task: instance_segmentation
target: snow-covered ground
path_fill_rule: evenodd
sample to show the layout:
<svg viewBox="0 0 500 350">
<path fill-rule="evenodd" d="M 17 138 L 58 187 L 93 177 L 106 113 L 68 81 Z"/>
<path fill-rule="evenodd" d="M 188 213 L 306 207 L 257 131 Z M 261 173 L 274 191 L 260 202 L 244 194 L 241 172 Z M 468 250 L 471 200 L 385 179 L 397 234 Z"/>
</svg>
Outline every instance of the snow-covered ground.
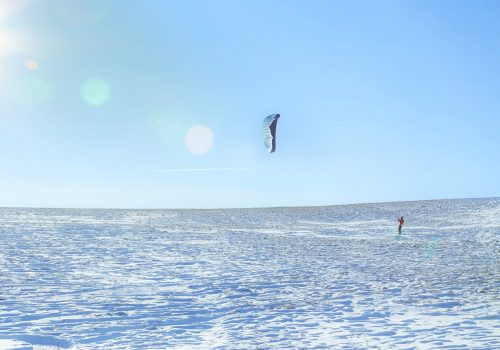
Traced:
<svg viewBox="0 0 500 350">
<path fill-rule="evenodd" d="M 254 349 L 258 348 L 391 349 L 500 349 L 499 257 L 500 247 L 500 199 L 428 201 L 305 208 L 214 210 L 98 210 L 50 209 L 0 209 L 0 349 Z M 397 215 L 405 215 L 406 223 L 401 236 L 397 235 Z"/>
</svg>

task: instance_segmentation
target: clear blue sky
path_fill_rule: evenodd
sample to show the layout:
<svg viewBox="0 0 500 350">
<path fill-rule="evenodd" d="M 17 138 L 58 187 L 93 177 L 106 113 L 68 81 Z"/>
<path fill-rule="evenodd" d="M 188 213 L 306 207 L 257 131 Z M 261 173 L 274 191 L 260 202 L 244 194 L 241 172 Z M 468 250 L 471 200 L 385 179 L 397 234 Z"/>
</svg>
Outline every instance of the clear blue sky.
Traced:
<svg viewBox="0 0 500 350">
<path fill-rule="evenodd" d="M 0 0 L 0 206 L 175 208 L 291 206 L 466 197 L 500 196 L 500 1 L 330 1 L 226 0 L 196 1 Z M 277 153 L 267 154 L 259 133 L 263 117 L 279 112 Z"/>
</svg>

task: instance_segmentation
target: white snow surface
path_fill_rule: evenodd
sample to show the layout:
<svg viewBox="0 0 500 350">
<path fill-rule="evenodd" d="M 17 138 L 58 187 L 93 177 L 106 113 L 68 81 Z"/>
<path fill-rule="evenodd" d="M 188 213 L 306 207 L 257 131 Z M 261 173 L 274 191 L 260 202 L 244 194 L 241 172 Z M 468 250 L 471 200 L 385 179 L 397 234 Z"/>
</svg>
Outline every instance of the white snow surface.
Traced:
<svg viewBox="0 0 500 350">
<path fill-rule="evenodd" d="M 500 198 L 482 199 L 427 201 L 320 207 L 216 210 L 105 210 L 0 208 L 0 349 L 371 349 L 500 349 L 499 294 Z M 401 237 L 397 233 L 397 218 L 403 214 L 406 221 Z"/>
</svg>

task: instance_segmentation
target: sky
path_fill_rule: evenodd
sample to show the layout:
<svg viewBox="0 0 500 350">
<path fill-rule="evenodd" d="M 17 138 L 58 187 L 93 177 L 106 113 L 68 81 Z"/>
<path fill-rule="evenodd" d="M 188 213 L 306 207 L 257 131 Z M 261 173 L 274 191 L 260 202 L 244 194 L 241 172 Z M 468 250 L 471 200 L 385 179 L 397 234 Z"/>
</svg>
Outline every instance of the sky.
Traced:
<svg viewBox="0 0 500 350">
<path fill-rule="evenodd" d="M 0 207 L 157 208 L 214 208 L 327 205 L 351 203 L 500 196 L 500 20 L 500 1 L 404 1 L 166 0 L 0 0 Z M 265 116 L 279 112 L 276 153 L 267 154 L 261 135 L 261 125 Z"/>
</svg>

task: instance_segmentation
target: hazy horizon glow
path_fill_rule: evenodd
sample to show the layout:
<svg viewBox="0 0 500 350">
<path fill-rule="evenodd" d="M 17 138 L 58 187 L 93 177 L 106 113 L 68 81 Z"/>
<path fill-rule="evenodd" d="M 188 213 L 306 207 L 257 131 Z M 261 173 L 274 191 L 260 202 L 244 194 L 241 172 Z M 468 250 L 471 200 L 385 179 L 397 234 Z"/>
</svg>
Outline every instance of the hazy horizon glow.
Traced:
<svg viewBox="0 0 500 350">
<path fill-rule="evenodd" d="M 196 208 L 296 206 L 450 198 L 500 197 L 500 137 L 500 102 L 497 95 L 500 87 L 500 23 L 500 5 L 492 1 L 314 1 L 158 1 L 138 2 L 110 0 L 0 0 L 0 206 L 57 207 Z M 279 113 L 276 154 L 267 154 L 260 136 L 262 119 L 272 113 Z"/>
</svg>

